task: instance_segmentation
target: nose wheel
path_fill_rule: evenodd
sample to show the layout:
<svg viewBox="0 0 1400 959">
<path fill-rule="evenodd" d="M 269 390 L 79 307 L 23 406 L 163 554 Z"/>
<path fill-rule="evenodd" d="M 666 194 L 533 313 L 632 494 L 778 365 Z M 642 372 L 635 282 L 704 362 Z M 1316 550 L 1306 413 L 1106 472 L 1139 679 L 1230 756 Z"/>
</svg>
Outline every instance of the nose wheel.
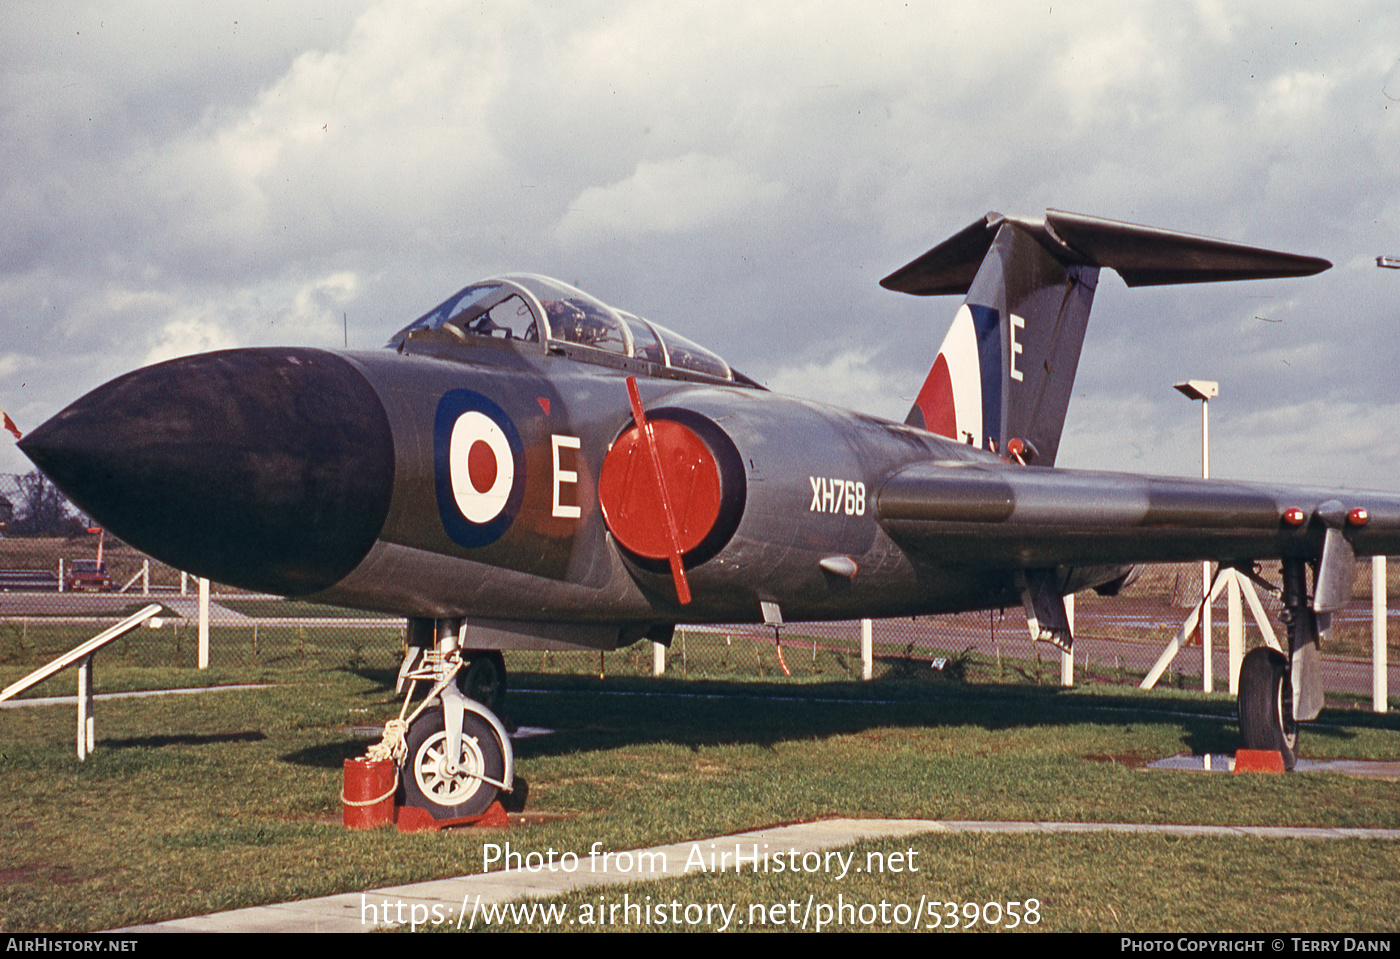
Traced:
<svg viewBox="0 0 1400 959">
<path fill-rule="evenodd" d="M 411 726 L 406 738 L 407 752 L 403 778 L 404 804 L 428 810 L 435 819 L 453 819 L 481 815 L 497 797 L 505 766 L 505 757 L 493 729 L 484 719 L 470 712 L 464 714 L 455 772 L 449 769 L 448 754 L 450 749 L 442 709 L 431 708 L 424 711 Z"/>
</svg>

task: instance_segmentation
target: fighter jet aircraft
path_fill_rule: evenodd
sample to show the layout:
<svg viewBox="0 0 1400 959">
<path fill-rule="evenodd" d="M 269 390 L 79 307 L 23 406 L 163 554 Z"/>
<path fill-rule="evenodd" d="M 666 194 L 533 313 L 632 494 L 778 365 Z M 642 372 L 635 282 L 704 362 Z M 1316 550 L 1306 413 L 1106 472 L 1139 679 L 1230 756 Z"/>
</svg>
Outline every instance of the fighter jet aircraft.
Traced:
<svg viewBox="0 0 1400 959">
<path fill-rule="evenodd" d="M 1063 596 L 1088 587 L 1112 594 L 1137 563 L 1210 559 L 1253 575 L 1261 561 L 1280 561 L 1288 649 L 1252 651 L 1243 665 L 1239 699 L 1244 743 L 1294 756 L 1296 725 L 1321 709 L 1315 656 L 1326 614 L 1347 598 L 1355 555 L 1400 553 L 1400 495 L 1055 469 L 1056 454 L 1100 268 L 1115 269 L 1129 286 L 1310 275 L 1330 267 L 1328 261 L 1053 210 L 1040 219 L 988 214 L 881 281 L 894 292 L 965 295 L 904 424 L 772 393 L 689 339 L 559 282 L 534 275 L 509 275 L 469 285 L 398 332 L 380 352 L 342 352 L 298 347 L 241 349 L 190 356 L 136 371 L 94 390 L 27 435 L 20 446 L 74 502 L 117 536 L 169 564 L 227 584 L 408 617 L 410 646 L 399 676 L 407 688 L 404 799 L 441 819 L 477 813 L 514 780 L 510 741 L 490 706 L 505 677 L 500 649 L 613 648 L 646 638 L 667 643 L 676 624 L 903 616 L 1022 605 L 1036 637 L 1070 647 Z M 428 694 L 412 714 L 407 704 L 422 683 Z"/>
</svg>

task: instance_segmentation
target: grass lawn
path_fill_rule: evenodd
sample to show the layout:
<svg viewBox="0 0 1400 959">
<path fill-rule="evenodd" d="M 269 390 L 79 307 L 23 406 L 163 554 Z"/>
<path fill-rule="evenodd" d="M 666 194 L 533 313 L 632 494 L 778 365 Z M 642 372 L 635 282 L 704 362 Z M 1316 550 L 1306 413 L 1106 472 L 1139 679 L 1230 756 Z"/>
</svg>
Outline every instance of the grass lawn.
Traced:
<svg viewBox="0 0 1400 959">
<path fill-rule="evenodd" d="M 277 681 L 269 690 L 99 702 L 97 753 L 85 764 L 74 758 L 72 706 L 0 710 L 0 926 L 6 931 L 87 930 L 482 871 L 483 843 L 509 840 L 519 850 L 629 849 L 787 822 L 834 816 L 1400 827 L 1400 786 L 1328 775 L 1245 777 L 1141 771 L 1143 762 L 1185 751 L 1232 752 L 1236 734 L 1231 700 L 1198 694 L 919 680 L 773 682 L 531 673 L 528 658 L 513 659 L 508 718 L 557 732 L 517 743 L 517 771 L 529 787 L 525 807 L 542 821 L 494 833 L 455 831 L 435 835 L 345 831 L 339 824 L 341 763 L 367 746 L 349 727 L 378 723 L 396 710 L 390 670 L 225 667 L 221 682 Z M 1040 900 L 1042 930 L 1390 930 L 1400 893 L 1400 843 L 1174 839 L 1160 837 L 929 836 L 899 844 L 916 848 L 927 872 L 841 883 L 829 877 L 694 876 L 640 893 L 739 903 L 814 895 L 899 900 Z M 1303 756 L 1400 759 L 1400 719 L 1359 712 L 1328 712 L 1304 740 Z M 99 664 L 99 690 L 204 683 L 194 671 Z"/>
</svg>

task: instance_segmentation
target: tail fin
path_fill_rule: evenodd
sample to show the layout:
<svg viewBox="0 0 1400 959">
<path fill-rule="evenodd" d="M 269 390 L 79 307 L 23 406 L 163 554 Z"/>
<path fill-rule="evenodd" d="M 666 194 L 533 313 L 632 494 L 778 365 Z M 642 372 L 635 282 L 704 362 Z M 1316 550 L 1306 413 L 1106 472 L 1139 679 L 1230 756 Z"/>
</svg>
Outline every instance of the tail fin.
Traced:
<svg viewBox="0 0 1400 959">
<path fill-rule="evenodd" d="M 887 289 L 919 295 L 967 294 L 905 422 L 987 449 L 1017 455 L 1041 465 L 1054 464 L 1100 267 L 1116 269 L 1129 286 L 1312 275 L 1332 265 L 1324 260 L 1275 252 L 1202 237 L 1052 210 L 1040 221 L 991 213 L 881 281 Z"/>
</svg>

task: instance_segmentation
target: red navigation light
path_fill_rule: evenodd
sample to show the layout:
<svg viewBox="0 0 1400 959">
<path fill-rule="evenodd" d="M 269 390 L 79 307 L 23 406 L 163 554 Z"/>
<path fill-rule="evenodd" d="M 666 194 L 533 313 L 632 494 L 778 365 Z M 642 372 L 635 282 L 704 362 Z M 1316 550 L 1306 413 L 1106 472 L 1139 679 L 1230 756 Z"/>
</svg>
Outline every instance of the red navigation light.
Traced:
<svg viewBox="0 0 1400 959">
<path fill-rule="evenodd" d="M 1284 512 L 1282 518 L 1284 523 L 1291 526 L 1297 527 L 1302 525 L 1306 519 L 1306 515 L 1303 510 L 1297 507 L 1289 507 Z"/>
<path fill-rule="evenodd" d="M 1356 507 L 1349 511 L 1347 515 L 1347 520 L 1349 524 L 1360 527 L 1366 525 L 1370 519 L 1368 511 L 1363 507 Z"/>
</svg>

